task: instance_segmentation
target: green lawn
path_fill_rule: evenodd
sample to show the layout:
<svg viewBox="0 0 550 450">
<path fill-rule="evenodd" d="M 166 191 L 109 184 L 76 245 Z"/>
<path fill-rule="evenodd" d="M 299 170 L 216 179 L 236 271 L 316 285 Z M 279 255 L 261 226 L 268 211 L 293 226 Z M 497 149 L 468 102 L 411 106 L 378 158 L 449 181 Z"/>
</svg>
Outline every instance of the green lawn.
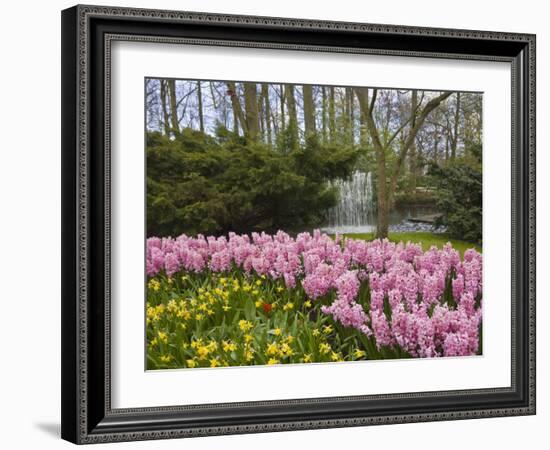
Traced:
<svg viewBox="0 0 550 450">
<path fill-rule="evenodd" d="M 434 245 L 440 248 L 448 242 L 452 244 L 453 248 L 457 249 L 462 255 L 466 249 L 475 248 L 478 252 L 482 252 L 482 247 L 478 244 L 472 243 L 465 241 L 455 239 L 451 239 L 447 234 L 437 234 L 426 232 L 403 232 L 401 233 L 389 233 L 389 240 L 393 242 L 406 242 L 410 241 L 414 243 L 420 243 L 425 251 L 428 249 L 433 245 Z M 361 233 L 359 234 L 344 234 L 345 237 L 356 239 L 370 240 L 374 239 L 374 233 Z"/>
</svg>

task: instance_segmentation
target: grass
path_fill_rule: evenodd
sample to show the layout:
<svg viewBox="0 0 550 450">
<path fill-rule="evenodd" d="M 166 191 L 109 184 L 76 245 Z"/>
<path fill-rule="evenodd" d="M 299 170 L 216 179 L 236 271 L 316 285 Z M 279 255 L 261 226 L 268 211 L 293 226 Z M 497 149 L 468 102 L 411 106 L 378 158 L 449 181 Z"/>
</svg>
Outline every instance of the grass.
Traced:
<svg viewBox="0 0 550 450">
<path fill-rule="evenodd" d="M 424 251 L 434 245 L 441 249 L 447 242 L 450 242 L 454 248 L 463 254 L 466 249 L 473 248 L 482 253 L 482 247 L 478 244 L 450 238 L 447 234 L 438 234 L 426 232 L 402 232 L 398 233 L 390 233 L 388 237 L 391 242 L 406 242 L 410 241 L 414 243 L 420 243 Z M 360 233 L 356 234 L 344 234 L 345 237 L 356 239 L 369 240 L 373 240 L 375 237 L 374 233 Z"/>
</svg>

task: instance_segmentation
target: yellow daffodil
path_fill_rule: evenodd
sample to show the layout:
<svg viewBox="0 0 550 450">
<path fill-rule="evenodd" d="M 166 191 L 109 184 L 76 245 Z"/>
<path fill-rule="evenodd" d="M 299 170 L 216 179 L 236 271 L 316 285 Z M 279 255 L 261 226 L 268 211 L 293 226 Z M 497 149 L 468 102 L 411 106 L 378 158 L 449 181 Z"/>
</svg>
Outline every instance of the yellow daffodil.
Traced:
<svg viewBox="0 0 550 450">
<path fill-rule="evenodd" d="M 293 351 L 291 347 L 286 343 L 283 343 L 280 350 L 283 355 L 288 356 L 292 356 L 294 352 Z"/>
<path fill-rule="evenodd" d="M 222 347 L 225 353 L 226 352 L 230 352 L 235 351 L 237 347 L 236 344 L 230 341 L 222 341 Z"/>
<path fill-rule="evenodd" d="M 279 361 L 277 359 L 271 358 L 270 358 L 267 363 L 268 365 L 272 365 L 279 364 Z"/>
<path fill-rule="evenodd" d="M 202 338 L 195 340 L 191 343 L 191 347 L 194 349 L 198 348 L 201 344 L 202 346 Z"/>
<path fill-rule="evenodd" d="M 239 321 L 239 328 L 242 330 L 240 331 L 246 332 L 250 330 L 253 326 L 253 324 L 249 321 L 243 319 Z"/>
<path fill-rule="evenodd" d="M 282 332 L 281 328 L 275 328 L 273 331 L 274 335 L 279 336 L 280 336 Z"/>
<path fill-rule="evenodd" d="M 193 359 L 187 359 L 186 361 L 187 367 L 192 368 L 196 367 L 197 364 L 195 360 Z"/>
<path fill-rule="evenodd" d="M 148 307 L 146 312 L 146 316 L 149 321 L 157 321 L 159 320 L 161 315 L 156 307 Z"/>
<path fill-rule="evenodd" d="M 208 348 L 210 352 L 217 350 L 218 346 L 217 342 L 213 340 L 211 340 L 208 345 Z"/>
<path fill-rule="evenodd" d="M 176 301 L 173 299 L 169 301 L 167 305 L 167 311 L 171 313 L 174 313 L 178 308 Z"/>
<path fill-rule="evenodd" d="M 310 354 L 305 354 L 303 358 L 304 363 L 308 363 L 312 361 L 312 355 Z"/>
<path fill-rule="evenodd" d="M 366 352 L 362 350 L 357 348 L 356 350 L 355 348 L 354 354 L 355 358 L 359 359 L 364 357 L 366 356 Z"/>
<path fill-rule="evenodd" d="M 273 342 L 269 344 L 268 345 L 266 349 L 266 354 L 269 356 L 273 356 L 278 354 L 279 353 L 279 349 L 278 348 L 277 343 Z"/>
<path fill-rule="evenodd" d="M 216 367 L 220 365 L 220 363 L 218 359 L 216 358 L 212 358 L 214 359 L 210 359 L 210 367 Z"/>
<path fill-rule="evenodd" d="M 330 345 L 327 343 L 321 343 L 319 346 L 319 351 L 323 354 L 327 354 L 332 350 Z"/>
<path fill-rule="evenodd" d="M 209 348 L 206 346 L 200 345 L 202 346 L 197 347 L 196 351 L 198 358 L 202 360 L 206 359 L 206 358 L 210 352 Z"/>
<path fill-rule="evenodd" d="M 154 291 L 158 291 L 160 288 L 160 282 L 156 279 L 153 278 L 149 280 L 148 284 L 148 288 L 154 290 Z"/>
<path fill-rule="evenodd" d="M 170 355 L 161 355 L 160 358 L 161 362 L 166 363 L 172 361 L 173 357 Z"/>
<path fill-rule="evenodd" d="M 317 329 L 313 329 L 312 334 L 312 335 L 316 337 L 320 335 L 320 331 Z"/>
<path fill-rule="evenodd" d="M 185 308 L 181 308 L 177 311 L 176 316 L 179 318 L 185 320 L 189 320 L 191 316 L 191 313 Z"/>
<path fill-rule="evenodd" d="M 312 305 L 311 299 L 310 301 L 309 299 L 305 301 L 304 304 L 305 307 L 310 308 Z"/>
<path fill-rule="evenodd" d="M 158 337 L 160 341 L 161 342 L 165 344 L 168 342 L 168 337 L 167 333 L 162 331 L 158 331 Z"/>
<path fill-rule="evenodd" d="M 332 325 L 327 325 L 323 327 L 323 333 L 326 334 L 330 334 L 333 330 L 333 329 Z"/>
</svg>

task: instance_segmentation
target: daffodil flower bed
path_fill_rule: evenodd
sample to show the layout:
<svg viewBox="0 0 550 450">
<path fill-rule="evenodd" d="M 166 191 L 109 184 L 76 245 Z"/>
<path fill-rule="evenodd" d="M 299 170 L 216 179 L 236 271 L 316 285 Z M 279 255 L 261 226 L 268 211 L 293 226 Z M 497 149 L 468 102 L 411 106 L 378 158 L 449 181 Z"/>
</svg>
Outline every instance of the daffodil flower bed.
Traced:
<svg viewBox="0 0 550 450">
<path fill-rule="evenodd" d="M 213 367 L 294 363 L 330 362 L 419 357 L 466 356 L 481 353 L 482 256 L 473 249 L 465 251 L 463 259 L 449 244 L 440 250 L 434 247 L 425 252 L 416 244 L 395 244 L 386 240 L 364 241 L 334 238 L 316 231 L 312 234 L 303 233 L 294 238 L 285 233 L 241 235 L 231 234 L 227 237 L 207 237 L 149 238 L 147 242 L 147 304 L 146 308 L 147 358 L 149 369 Z"/>
</svg>

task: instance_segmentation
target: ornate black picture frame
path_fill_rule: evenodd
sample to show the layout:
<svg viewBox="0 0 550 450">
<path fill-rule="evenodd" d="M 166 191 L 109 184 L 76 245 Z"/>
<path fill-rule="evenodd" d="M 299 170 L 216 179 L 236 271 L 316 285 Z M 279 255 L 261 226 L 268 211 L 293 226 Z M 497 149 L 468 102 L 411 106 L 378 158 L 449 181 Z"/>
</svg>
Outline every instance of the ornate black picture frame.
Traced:
<svg viewBox="0 0 550 450">
<path fill-rule="evenodd" d="M 62 429 L 62 438 L 78 444 L 91 443 L 308 429 L 535 414 L 535 35 L 525 34 L 351 23 L 90 6 L 76 6 L 62 12 Z M 110 297 L 110 82 L 110 45 L 117 40 L 215 45 L 355 53 L 510 62 L 512 69 L 512 340 L 512 359 L 511 387 L 502 388 L 268 401 L 205 405 L 117 409 L 111 408 Z"/>
</svg>

